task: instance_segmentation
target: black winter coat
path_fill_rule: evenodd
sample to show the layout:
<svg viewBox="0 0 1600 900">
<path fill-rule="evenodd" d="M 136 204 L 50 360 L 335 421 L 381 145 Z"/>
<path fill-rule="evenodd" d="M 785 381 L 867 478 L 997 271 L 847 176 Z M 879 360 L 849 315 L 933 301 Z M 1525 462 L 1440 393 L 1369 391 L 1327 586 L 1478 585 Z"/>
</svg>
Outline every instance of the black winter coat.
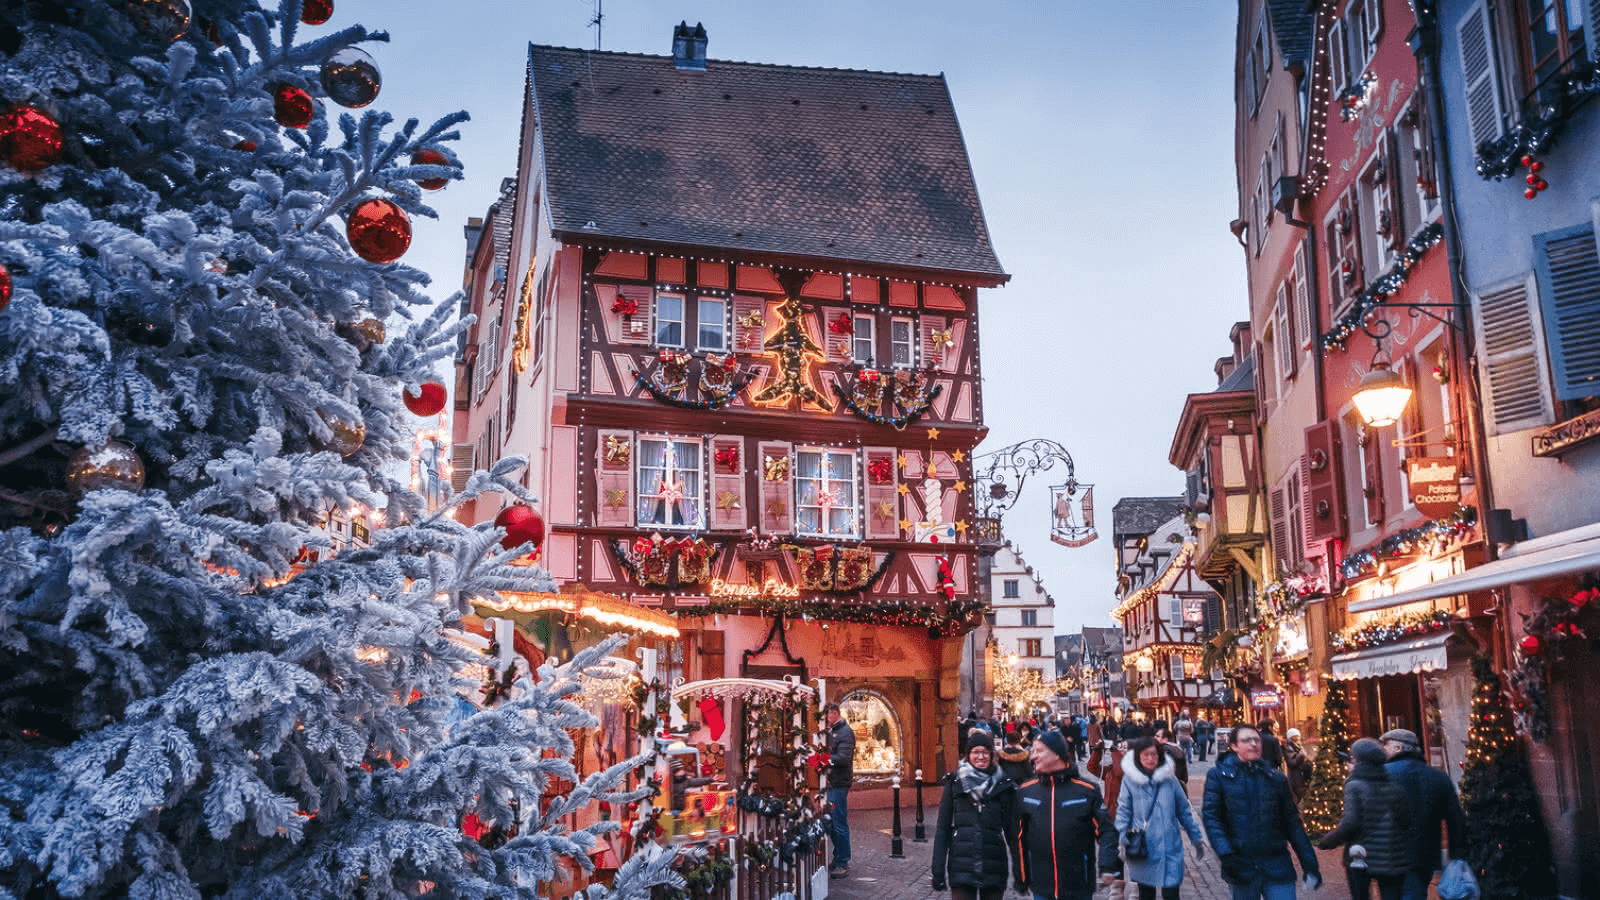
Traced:
<svg viewBox="0 0 1600 900">
<path fill-rule="evenodd" d="M 1096 888 L 1096 858 L 1101 873 L 1121 874 L 1117 832 L 1097 786 L 1079 779 L 1075 767 L 1064 770 L 1037 776 L 1019 787 L 1017 803 L 1018 836 L 1016 845 L 1021 849 L 1022 879 L 1035 893 L 1058 898 L 1074 892 L 1090 893 Z"/>
<path fill-rule="evenodd" d="M 1404 791 L 1406 805 L 1411 815 L 1410 840 L 1410 869 L 1420 873 L 1432 873 L 1440 868 L 1441 824 L 1448 835 L 1449 854 L 1452 859 L 1464 858 L 1466 851 L 1463 815 L 1455 787 L 1449 776 L 1432 768 L 1416 752 L 1403 752 L 1392 758 L 1385 766 L 1388 777 Z"/>
<path fill-rule="evenodd" d="M 998 763 L 1005 775 L 1018 785 L 1022 784 L 1033 777 L 1033 766 L 1028 751 L 1024 748 L 1007 745 L 997 751 Z"/>
<path fill-rule="evenodd" d="M 1345 785 L 1343 814 L 1338 826 L 1317 844 L 1324 850 L 1346 845 L 1345 861 L 1348 866 L 1350 845 L 1360 845 L 1365 849 L 1367 868 L 1371 875 L 1404 875 L 1409 869 L 1409 817 L 1403 788 L 1388 778 L 1381 764 L 1358 761 Z"/>
<path fill-rule="evenodd" d="M 936 886 L 959 886 L 985 892 L 1004 890 L 1009 876 L 1021 880 L 1020 860 L 1016 850 L 1016 783 L 1002 773 L 981 788 L 977 796 L 963 784 L 962 776 L 977 772 L 964 763 L 960 770 L 946 775 L 934 834 L 932 868 L 932 883 Z"/>
<path fill-rule="evenodd" d="M 1223 864 L 1223 877 L 1229 884 L 1249 883 L 1258 873 L 1275 882 L 1293 881 L 1296 877 L 1289 849 L 1291 845 L 1304 872 L 1321 874 L 1317 859 L 1291 795 L 1285 775 L 1261 762 L 1243 763 L 1236 755 L 1226 755 L 1207 773 L 1201 814 L 1208 839 Z"/>
<path fill-rule="evenodd" d="M 853 760 L 855 752 L 856 741 L 854 733 L 850 726 L 842 718 L 829 730 L 829 745 L 830 765 L 827 784 L 831 788 L 850 788 L 853 781 Z"/>
</svg>

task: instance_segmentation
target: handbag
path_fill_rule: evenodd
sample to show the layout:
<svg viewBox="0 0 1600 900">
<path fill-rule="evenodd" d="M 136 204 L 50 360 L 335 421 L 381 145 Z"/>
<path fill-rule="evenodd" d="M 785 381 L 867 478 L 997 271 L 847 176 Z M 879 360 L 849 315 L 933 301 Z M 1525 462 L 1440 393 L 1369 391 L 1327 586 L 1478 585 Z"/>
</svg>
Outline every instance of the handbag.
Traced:
<svg viewBox="0 0 1600 900">
<path fill-rule="evenodd" d="M 1144 817 L 1143 825 L 1128 828 L 1124 841 L 1124 855 L 1127 860 L 1143 860 L 1148 858 L 1149 850 L 1146 832 L 1149 822 L 1149 814 Z"/>
<path fill-rule="evenodd" d="M 1480 895 L 1480 890 L 1471 867 L 1464 859 L 1451 860 L 1445 869 L 1438 886 L 1439 896 L 1445 900 L 1476 900 Z"/>
</svg>

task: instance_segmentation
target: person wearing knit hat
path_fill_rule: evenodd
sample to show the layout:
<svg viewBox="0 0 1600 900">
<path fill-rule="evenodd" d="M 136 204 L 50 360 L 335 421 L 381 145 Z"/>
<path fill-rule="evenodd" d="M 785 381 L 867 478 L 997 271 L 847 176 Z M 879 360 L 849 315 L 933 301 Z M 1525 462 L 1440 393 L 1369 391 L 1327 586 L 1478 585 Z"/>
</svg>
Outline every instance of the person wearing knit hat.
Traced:
<svg viewBox="0 0 1600 900">
<path fill-rule="evenodd" d="M 1368 898 L 1372 882 L 1377 882 L 1380 897 L 1390 900 L 1400 897 L 1405 874 L 1409 868 L 1408 817 L 1403 790 L 1388 777 L 1384 768 L 1387 757 L 1379 742 L 1370 738 L 1361 738 L 1352 744 L 1350 750 L 1355 762 L 1344 788 L 1342 816 L 1338 826 L 1322 838 L 1317 847 L 1326 851 L 1344 844 L 1347 881 L 1353 897 Z"/>
<path fill-rule="evenodd" d="M 1017 891 L 1058 900 L 1088 900 L 1096 888 L 1092 873 L 1098 868 L 1101 885 L 1109 885 L 1123 871 L 1114 823 L 1103 802 L 1099 788 L 1079 777 L 1064 736 L 1058 729 L 1045 729 L 1032 744 L 1031 759 L 1037 776 L 1022 784 L 1017 800 L 1018 846 L 1023 849 L 1021 877 L 1016 885 Z"/>
<path fill-rule="evenodd" d="M 1442 832 L 1447 836 L 1450 859 L 1464 858 L 1466 851 L 1465 825 L 1457 791 L 1450 777 L 1434 768 L 1424 759 L 1417 735 L 1409 729 L 1393 729 L 1381 735 L 1382 747 L 1388 758 L 1385 768 L 1388 778 L 1402 788 L 1410 821 L 1407 831 L 1410 867 L 1404 877 L 1401 900 L 1423 900 L 1427 895 L 1429 885 L 1440 866 Z"/>
<path fill-rule="evenodd" d="M 954 772 L 947 774 L 934 830 L 931 886 L 936 892 L 949 888 L 955 900 L 1001 900 L 1009 877 L 1021 880 L 1020 850 L 1016 841 L 1016 785 L 996 763 L 993 736 L 980 730 L 970 735 L 967 756 Z"/>
</svg>

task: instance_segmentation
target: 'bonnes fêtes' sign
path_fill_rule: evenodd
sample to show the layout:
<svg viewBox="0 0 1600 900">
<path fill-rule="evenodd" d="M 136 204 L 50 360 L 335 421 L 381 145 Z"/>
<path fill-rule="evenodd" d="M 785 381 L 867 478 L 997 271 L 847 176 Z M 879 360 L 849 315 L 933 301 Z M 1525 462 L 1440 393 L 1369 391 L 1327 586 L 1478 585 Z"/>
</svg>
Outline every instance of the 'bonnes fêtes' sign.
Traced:
<svg viewBox="0 0 1600 900">
<path fill-rule="evenodd" d="M 1461 504 L 1460 469 L 1457 458 L 1453 456 L 1413 458 L 1407 461 L 1409 482 L 1412 501 L 1419 511 L 1431 517 L 1442 517 L 1454 513 Z"/>
<path fill-rule="evenodd" d="M 751 600 L 770 599 L 797 599 L 800 595 L 799 587 L 781 582 L 774 578 L 767 578 L 763 584 L 737 584 L 720 579 L 716 579 L 711 582 L 709 594 L 713 597 L 721 599 L 747 599 Z"/>
</svg>

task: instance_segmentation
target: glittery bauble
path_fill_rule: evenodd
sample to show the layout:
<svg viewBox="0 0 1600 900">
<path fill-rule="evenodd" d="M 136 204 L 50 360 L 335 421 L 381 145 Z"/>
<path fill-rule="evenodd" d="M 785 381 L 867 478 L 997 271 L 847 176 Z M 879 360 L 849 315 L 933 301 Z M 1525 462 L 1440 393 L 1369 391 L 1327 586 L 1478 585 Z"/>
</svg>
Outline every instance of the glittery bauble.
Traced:
<svg viewBox="0 0 1600 900">
<path fill-rule="evenodd" d="M 51 116 L 34 107 L 18 106 L 0 115 L 0 157 L 6 165 L 23 172 L 35 172 L 54 164 L 59 158 L 63 143 L 61 128 Z"/>
<path fill-rule="evenodd" d="M 302 6 L 301 23 L 308 25 L 320 25 L 328 21 L 332 16 L 334 4 L 332 0 L 305 0 Z"/>
<path fill-rule="evenodd" d="M 8 268 L 0 263 L 0 311 L 2 311 L 8 306 L 11 299 L 12 291 L 12 281 Z"/>
<path fill-rule="evenodd" d="M 1542 643 L 1538 636 L 1529 634 L 1525 636 L 1521 641 L 1519 645 L 1523 652 L 1530 655 L 1538 655 L 1542 650 Z"/>
<path fill-rule="evenodd" d="M 449 165 L 449 160 L 442 152 L 432 149 L 423 149 L 412 153 L 411 160 L 411 165 Z M 417 184 L 425 190 L 440 190 L 449 183 L 449 178 L 427 178 L 417 180 Z"/>
<path fill-rule="evenodd" d="M 535 549 L 541 547 L 545 534 L 545 523 L 539 513 L 527 505 L 517 504 L 502 510 L 497 516 L 494 522 L 495 526 L 506 530 L 506 534 L 501 543 L 507 550 L 531 543 Z"/>
<path fill-rule="evenodd" d="M 349 456 L 361 449 L 365 438 L 365 428 L 363 423 L 349 423 L 334 419 L 329 419 L 328 424 L 332 432 L 332 437 L 325 444 L 326 449 L 336 451 L 342 456 Z"/>
<path fill-rule="evenodd" d="M 421 385 L 419 396 L 414 396 L 408 391 L 403 391 L 403 400 L 406 406 L 413 414 L 423 417 L 433 417 L 443 410 L 447 401 L 447 392 L 445 386 L 438 382 L 427 382 Z"/>
<path fill-rule="evenodd" d="M 401 257 L 407 250 L 411 237 L 411 226 L 408 215 L 398 205 L 386 199 L 370 198 L 359 203 L 351 212 L 347 220 L 347 237 L 354 251 L 365 260 L 375 263 L 389 263 Z"/>
<path fill-rule="evenodd" d="M 306 128 L 314 118 L 315 105 L 310 95 L 303 89 L 287 84 L 279 84 L 273 90 L 275 119 L 280 125 L 293 128 Z"/>
<path fill-rule="evenodd" d="M 67 482 L 74 491 L 80 493 L 101 489 L 117 489 L 136 492 L 144 486 L 145 470 L 141 459 L 131 446 L 116 440 L 110 440 L 101 448 L 82 447 L 73 454 L 67 464 Z"/>
<path fill-rule="evenodd" d="M 386 331 L 383 321 L 375 317 L 369 316 L 354 323 L 351 327 L 354 334 L 369 345 L 382 344 L 386 339 Z"/>
<path fill-rule="evenodd" d="M 126 0 L 127 12 L 130 19 L 139 31 L 150 38 L 169 43 L 178 39 L 188 30 L 192 15 L 189 0 Z"/>
<path fill-rule="evenodd" d="M 364 107 L 375 100 L 381 88 L 381 75 L 374 58 L 364 51 L 354 47 L 346 47 L 333 54 L 321 67 L 321 83 L 329 98 L 342 106 L 353 108 Z"/>
</svg>

